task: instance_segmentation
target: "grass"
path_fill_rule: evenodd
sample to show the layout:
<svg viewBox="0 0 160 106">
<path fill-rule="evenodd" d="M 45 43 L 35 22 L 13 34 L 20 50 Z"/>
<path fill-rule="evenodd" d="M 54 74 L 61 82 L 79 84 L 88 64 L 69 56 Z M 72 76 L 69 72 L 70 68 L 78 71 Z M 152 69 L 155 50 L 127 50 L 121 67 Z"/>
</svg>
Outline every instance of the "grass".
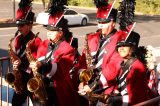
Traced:
<svg viewBox="0 0 160 106">
<path fill-rule="evenodd" d="M 141 13 L 152 15 L 160 15 L 160 0 L 137 0 L 136 11 L 143 12 Z"/>
</svg>

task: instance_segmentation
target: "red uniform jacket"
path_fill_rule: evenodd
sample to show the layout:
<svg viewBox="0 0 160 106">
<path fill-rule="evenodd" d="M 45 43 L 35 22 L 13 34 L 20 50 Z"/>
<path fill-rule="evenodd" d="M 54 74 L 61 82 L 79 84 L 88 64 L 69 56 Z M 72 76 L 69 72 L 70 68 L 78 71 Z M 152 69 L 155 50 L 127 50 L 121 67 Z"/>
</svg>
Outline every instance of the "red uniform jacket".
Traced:
<svg viewBox="0 0 160 106">
<path fill-rule="evenodd" d="M 70 78 L 69 72 L 72 67 L 76 51 L 75 53 L 75 51 L 66 41 L 62 41 L 58 46 L 58 47 L 53 53 L 51 57 L 52 59 L 52 68 L 50 72 L 54 70 L 55 72 L 51 78 L 52 78 L 54 83 L 54 87 L 56 92 L 57 101 L 59 106 L 79 106 L 80 102 L 79 104 L 78 94 L 77 91 L 75 91 L 73 84 Z M 38 50 L 38 58 L 41 59 L 45 56 L 47 55 L 47 50 L 49 41 L 47 40 L 45 40 L 41 45 Z"/>
<path fill-rule="evenodd" d="M 117 69 L 121 67 L 118 66 L 120 66 L 119 64 L 121 63 L 122 59 L 116 51 L 116 46 L 117 42 L 121 40 L 122 39 L 122 35 L 120 31 L 119 33 L 118 30 L 115 34 L 110 37 L 110 41 L 109 42 L 105 47 L 103 58 L 102 65 L 101 64 L 102 70 L 102 74 L 100 78 L 101 84 L 102 82 L 103 87 L 108 86 L 108 84 L 110 85 L 112 84 L 109 84 L 113 82 L 107 82 L 106 79 L 107 81 L 108 72 L 112 71 L 112 67 L 108 67 L 108 65 L 111 61 L 112 63 L 113 64 L 117 66 Z M 101 33 L 99 32 L 95 32 L 97 33 L 92 33 L 88 35 L 88 43 L 90 51 L 92 56 L 98 51 L 98 47 L 100 39 L 100 35 Z M 113 87 L 111 87 L 105 91 L 106 94 L 110 93 L 112 91 Z M 83 68 L 85 68 L 84 66 L 84 62 L 80 62 L 82 63 L 81 64 L 83 63 Z M 82 59 L 83 57 L 85 55 L 82 55 Z M 84 59 L 83 61 L 85 61 Z"/>
<path fill-rule="evenodd" d="M 24 70 L 27 70 L 29 65 L 28 59 L 27 59 L 25 54 L 25 50 L 27 43 L 35 37 L 34 33 L 30 31 L 24 38 L 22 35 L 17 36 L 15 39 L 14 48 L 15 46 L 15 51 L 18 56 L 21 60 L 21 63 L 19 67 L 20 68 Z M 30 47 L 32 55 L 36 58 L 37 54 L 38 46 L 40 45 L 41 41 L 42 40 L 38 37 L 34 38 L 36 39 L 30 44 L 31 49 Z"/>
<path fill-rule="evenodd" d="M 128 106 L 132 106 L 133 105 L 147 100 L 152 98 L 153 96 L 154 98 L 154 93 L 151 92 L 148 87 L 147 82 L 146 69 L 144 65 L 145 64 L 142 64 L 137 58 L 130 66 L 128 70 L 129 70 L 128 75 L 126 77 L 126 81 L 127 85 L 126 86 L 126 90 L 122 91 L 120 89 L 119 93 L 120 92 L 122 96 L 122 105 L 124 105 L 128 104 Z M 112 68 L 116 70 L 110 71 L 109 75 L 113 77 L 121 76 L 122 72 L 122 70 L 120 70 L 120 74 L 116 68 Z M 124 91 L 128 93 L 129 94 L 124 94 Z M 114 79 L 112 78 L 111 78 L 112 80 Z M 116 75 L 118 76 L 115 76 Z"/>
</svg>

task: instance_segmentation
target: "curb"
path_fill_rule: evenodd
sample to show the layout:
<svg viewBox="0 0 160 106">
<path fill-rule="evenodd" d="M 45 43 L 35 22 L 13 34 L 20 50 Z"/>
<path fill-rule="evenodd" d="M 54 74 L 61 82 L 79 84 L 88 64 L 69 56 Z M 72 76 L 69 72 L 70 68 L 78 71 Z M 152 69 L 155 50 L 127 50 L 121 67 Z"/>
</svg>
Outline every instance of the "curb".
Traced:
<svg viewBox="0 0 160 106">
<path fill-rule="evenodd" d="M 17 27 L 16 23 L 0 23 L 0 28 L 4 28 L 13 27 Z M 38 25 L 38 24 L 34 22 L 33 25 L 34 26 Z"/>
<path fill-rule="evenodd" d="M 0 28 L 11 27 L 16 27 L 16 24 L 14 23 L 0 23 Z"/>
<path fill-rule="evenodd" d="M 15 27 L 16 25 L 15 21 L 13 20 L 15 19 L 9 18 L 0 18 L 0 28 L 7 27 Z"/>
</svg>

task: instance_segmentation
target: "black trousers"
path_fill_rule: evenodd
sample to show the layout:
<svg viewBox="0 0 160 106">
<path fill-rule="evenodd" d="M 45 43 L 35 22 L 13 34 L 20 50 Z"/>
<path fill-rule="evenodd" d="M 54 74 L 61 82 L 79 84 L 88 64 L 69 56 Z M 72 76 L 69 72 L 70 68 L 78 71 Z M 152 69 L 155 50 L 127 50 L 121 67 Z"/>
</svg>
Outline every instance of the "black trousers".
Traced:
<svg viewBox="0 0 160 106">
<path fill-rule="evenodd" d="M 39 100 L 34 98 L 33 97 L 33 93 L 32 93 L 28 91 L 24 92 L 26 93 L 20 94 L 16 94 L 14 91 L 12 102 L 12 106 L 22 106 L 25 102 L 27 98 L 28 95 L 30 97 L 33 104 L 33 106 L 58 106 L 56 98 L 56 94 L 54 88 L 52 87 L 47 87 L 46 89 L 48 97 L 48 101 L 46 103 L 48 104 L 43 105 L 45 104 L 41 104 Z"/>
<path fill-rule="evenodd" d="M 27 98 L 28 95 L 31 99 L 33 102 L 33 94 L 31 92 L 27 91 L 21 94 L 18 94 L 14 92 L 12 100 L 12 106 L 22 106 L 25 102 Z"/>
<path fill-rule="evenodd" d="M 56 93 L 54 89 L 54 87 L 47 87 L 46 89 L 48 97 L 48 100 L 46 105 L 44 106 L 58 106 L 56 97 Z"/>
<path fill-rule="evenodd" d="M 25 102 L 27 98 L 27 96 L 29 96 L 33 102 L 33 93 L 31 93 L 31 92 L 27 90 L 27 83 L 30 78 L 31 78 L 30 74 L 26 73 L 25 71 L 21 71 L 22 78 L 22 82 L 24 87 L 23 92 L 20 94 L 18 94 L 14 92 L 12 99 L 12 106 L 22 106 Z"/>
</svg>

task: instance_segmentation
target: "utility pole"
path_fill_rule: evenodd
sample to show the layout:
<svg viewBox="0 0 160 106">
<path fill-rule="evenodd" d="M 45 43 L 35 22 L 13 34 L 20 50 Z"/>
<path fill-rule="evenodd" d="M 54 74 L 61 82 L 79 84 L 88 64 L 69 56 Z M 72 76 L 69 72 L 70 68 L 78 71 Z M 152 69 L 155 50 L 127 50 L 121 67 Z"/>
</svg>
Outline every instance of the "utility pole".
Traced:
<svg viewBox="0 0 160 106">
<path fill-rule="evenodd" d="M 15 0 L 11 0 L 13 1 L 13 18 L 15 21 Z"/>
<path fill-rule="evenodd" d="M 44 10 L 45 10 L 45 0 L 42 0 L 42 2 Z"/>
</svg>

